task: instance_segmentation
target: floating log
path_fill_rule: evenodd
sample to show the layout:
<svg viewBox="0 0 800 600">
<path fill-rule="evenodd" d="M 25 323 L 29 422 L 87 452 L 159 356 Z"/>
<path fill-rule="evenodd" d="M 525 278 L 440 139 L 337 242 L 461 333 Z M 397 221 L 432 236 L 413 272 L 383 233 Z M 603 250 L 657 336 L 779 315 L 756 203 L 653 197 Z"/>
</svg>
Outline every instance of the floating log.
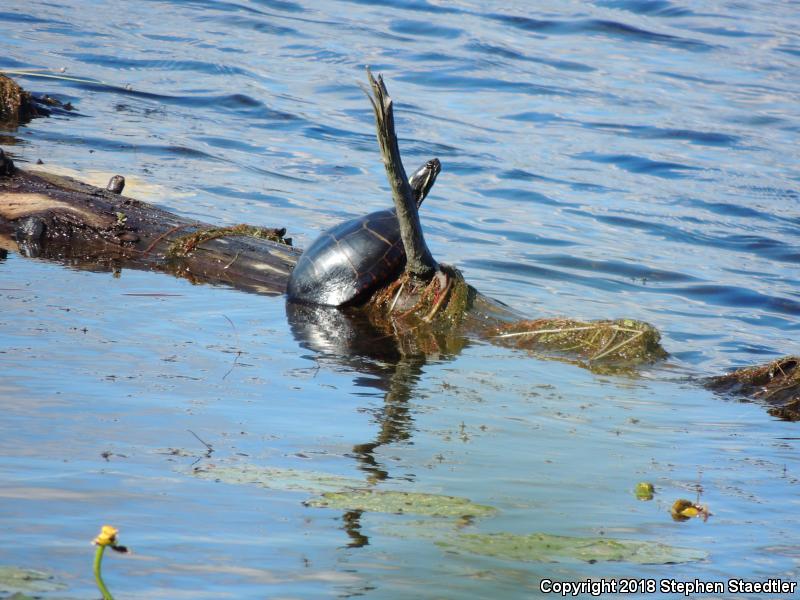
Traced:
<svg viewBox="0 0 800 600">
<path fill-rule="evenodd" d="M 4 75 L 0 74 L 0 125 L 11 127 L 17 126 L 18 124 L 28 122 L 32 117 L 40 116 L 40 112 L 37 107 L 31 94 L 20 87 L 15 81 Z"/>
<path fill-rule="evenodd" d="M 793 421 L 800 421 L 800 356 L 786 356 L 766 364 L 741 368 L 725 375 L 707 378 L 704 383 L 705 387 L 720 394 L 736 399 L 744 398 L 766 404 L 768 413 L 782 420 Z"/>
<path fill-rule="evenodd" d="M 86 270 L 115 271 L 126 268 L 160 271 L 199 282 L 228 285 L 251 293 L 283 295 L 290 273 L 301 253 L 284 238 L 285 229 L 244 225 L 221 227 L 182 217 L 122 194 L 125 178 L 114 176 L 105 190 L 62 176 L 17 169 L 0 149 L 0 252 L 12 251 L 28 257 L 57 260 Z M 400 357 L 458 354 L 471 338 L 524 350 L 542 358 L 565 360 L 599 372 L 628 372 L 632 367 L 666 358 L 658 331 L 648 324 L 631 320 L 580 322 L 567 319 L 527 320 L 468 285 L 455 268 L 438 266 L 443 275 L 416 289 L 412 272 L 377 293 L 365 309 L 336 310 L 325 307 L 289 305 L 289 319 L 298 338 L 316 349 L 319 344 L 341 356 L 386 353 Z M 800 373 L 796 356 L 703 381 L 705 386 L 717 392 L 767 403 L 772 414 L 786 420 L 800 419 Z M 370 81 L 380 101 L 374 104 L 382 152 L 394 192 L 402 188 L 403 173 L 391 118 L 381 119 L 392 106 L 381 79 Z M 358 340 L 373 340 L 363 348 L 352 346 Z M 423 242 L 421 263 L 428 263 Z"/>
<path fill-rule="evenodd" d="M 66 113 L 74 109 L 69 103 L 65 104 L 48 95 L 36 96 L 26 91 L 10 78 L 0 72 L 0 127 L 7 128 L 13 128 L 28 122 L 33 118 L 50 116 L 53 111 L 60 113 Z"/>
<path fill-rule="evenodd" d="M 238 289 L 275 296 L 284 293 L 288 276 L 301 252 L 291 246 L 284 237 L 285 229 L 248 226 L 220 227 L 184 218 L 141 201 L 61 176 L 17 169 L 0 149 L 0 247 L 29 257 L 53 259 L 90 270 L 111 271 L 127 268 L 162 271 L 198 282 L 229 285 Z M 112 177 L 111 188 L 120 189 L 120 182 Z"/>
</svg>

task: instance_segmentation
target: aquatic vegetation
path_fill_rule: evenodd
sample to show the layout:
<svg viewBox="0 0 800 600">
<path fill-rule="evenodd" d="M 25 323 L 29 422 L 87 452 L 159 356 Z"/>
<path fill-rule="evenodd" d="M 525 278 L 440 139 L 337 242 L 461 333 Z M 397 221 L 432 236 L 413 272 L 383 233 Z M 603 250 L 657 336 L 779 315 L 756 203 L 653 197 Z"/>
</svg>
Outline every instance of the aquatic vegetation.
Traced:
<svg viewBox="0 0 800 600">
<path fill-rule="evenodd" d="M 253 485 L 269 489 L 288 491 L 303 491 L 313 493 L 321 493 L 365 486 L 362 480 L 320 472 L 258 466 L 244 463 L 238 463 L 229 465 L 210 464 L 192 471 L 193 476 L 203 479 L 208 479 L 236 485 Z"/>
<path fill-rule="evenodd" d="M 306 502 L 307 506 L 397 514 L 411 514 L 438 517 L 453 517 L 457 518 L 490 516 L 498 511 L 494 507 L 474 503 L 466 498 L 433 494 L 408 492 L 375 490 L 351 490 L 339 492 L 328 492 L 319 497 Z"/>
<path fill-rule="evenodd" d="M 595 369 L 601 364 L 606 367 L 615 363 L 622 367 L 651 362 L 665 358 L 667 354 L 660 343 L 660 334 L 656 328 L 645 322 L 628 319 L 606 320 L 586 322 L 563 318 L 516 321 L 499 327 L 494 337 L 495 341 L 514 347 L 536 351 L 564 353 L 575 356 L 590 368 Z"/>
<path fill-rule="evenodd" d="M 373 296 L 368 305 L 368 310 L 372 313 L 414 326 L 422 324 L 445 325 L 451 327 L 460 323 L 465 316 L 476 293 L 466 282 L 460 271 L 454 267 L 446 265 L 438 265 L 445 276 L 444 283 L 438 278 L 434 278 L 417 289 L 418 282 L 408 273 L 404 273 L 394 281 L 380 290 Z"/>
<path fill-rule="evenodd" d="M 51 592 L 61 590 L 67 588 L 63 584 L 56 582 L 53 576 L 45 572 L 31 569 L 25 569 L 13 566 L 0 566 L 0 592 L 9 592 L 13 593 L 12 598 L 28 598 L 27 593 L 40 593 Z"/>
<path fill-rule="evenodd" d="M 482 517 L 496 513 L 495 507 L 476 504 L 466 498 L 424 493 L 364 489 L 365 481 L 318 472 L 255 466 L 246 463 L 228 466 L 211 465 L 191 472 L 196 477 L 240 485 L 253 485 L 270 489 L 289 491 L 304 491 L 320 495 L 305 502 L 306 506 L 398 514 L 403 513 L 442 517 Z"/>
<path fill-rule="evenodd" d="M 10 126 L 14 126 L 28 121 L 33 117 L 39 116 L 39 112 L 30 93 L 21 88 L 18 84 L 8 77 L 0 73 L 0 122 Z"/>
<path fill-rule="evenodd" d="M 673 504 L 670 510 L 673 519 L 677 521 L 686 521 L 692 518 L 701 517 L 705 522 L 711 514 L 707 506 L 684 499 L 678 499 Z"/>
<path fill-rule="evenodd" d="M 114 600 L 112 595 L 108 590 L 102 578 L 102 561 L 106 546 L 118 552 L 127 553 L 127 548 L 118 544 L 117 539 L 118 530 L 111 526 L 105 525 L 101 527 L 101 531 L 95 538 L 92 543 L 97 546 L 94 559 L 93 568 L 94 577 L 98 588 L 103 596 L 103 600 Z"/>
<path fill-rule="evenodd" d="M 705 384 L 707 388 L 719 393 L 737 397 L 741 396 L 765 402 L 770 406 L 768 413 L 785 421 L 800 421 L 800 367 L 800 356 L 786 356 L 765 364 L 742 368 L 725 375 L 708 378 Z"/>
<path fill-rule="evenodd" d="M 521 535 L 502 532 L 483 534 L 461 534 L 436 542 L 438 546 L 448 551 L 461 553 L 465 552 L 504 559 L 531 562 L 561 562 L 567 560 L 577 560 L 590 562 L 603 561 L 631 562 L 641 564 L 660 564 L 681 563 L 702 560 L 707 556 L 705 552 L 690 549 L 674 547 L 659 543 L 601 537 L 582 537 L 560 536 L 543 533 L 533 533 Z"/>
<path fill-rule="evenodd" d="M 636 485 L 635 492 L 636 497 L 640 500 L 652 500 L 655 492 L 653 484 L 648 482 L 641 482 Z"/>
<path fill-rule="evenodd" d="M 291 240 L 284 238 L 286 228 L 269 228 L 240 224 L 235 226 L 225 227 L 212 227 L 202 228 L 190 234 L 176 238 L 171 244 L 169 250 L 169 256 L 175 258 L 186 256 L 204 242 L 225 237 L 250 237 L 258 239 L 265 239 L 291 246 Z"/>
</svg>

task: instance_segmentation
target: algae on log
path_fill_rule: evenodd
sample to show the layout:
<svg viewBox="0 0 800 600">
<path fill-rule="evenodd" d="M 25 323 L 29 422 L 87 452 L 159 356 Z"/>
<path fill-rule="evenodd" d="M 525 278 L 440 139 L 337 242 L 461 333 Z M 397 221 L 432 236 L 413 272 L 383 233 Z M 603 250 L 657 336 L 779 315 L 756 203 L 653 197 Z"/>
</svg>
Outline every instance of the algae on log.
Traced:
<svg viewBox="0 0 800 600">
<path fill-rule="evenodd" d="M 495 343 L 536 352 L 544 351 L 561 353 L 566 360 L 572 361 L 596 371 L 613 371 L 624 370 L 632 365 L 661 360 L 668 356 L 660 343 L 660 333 L 649 323 L 627 319 L 585 322 L 561 318 L 548 318 L 529 321 L 517 321 L 500 327 L 495 337 Z"/>
<path fill-rule="evenodd" d="M 32 118 L 41 115 L 30 93 L 22 89 L 16 82 L 4 75 L 0 74 L 0 125 L 14 127 L 21 123 L 27 122 Z"/>
<path fill-rule="evenodd" d="M 282 240 L 285 230 L 243 226 L 221 228 L 181 217 L 146 203 L 64 177 L 16 169 L 0 150 L 0 247 L 29 257 L 54 259 L 90 270 L 116 271 L 122 268 L 162 271 L 198 282 L 225 284 L 242 290 L 271 295 L 283 294 L 288 276 L 300 253 Z"/>
<path fill-rule="evenodd" d="M 735 398 L 743 397 L 768 404 L 768 413 L 785 421 L 800 421 L 800 356 L 786 356 L 763 365 L 741 368 L 725 375 L 707 378 L 705 382 L 705 387 L 718 393 Z"/>
<path fill-rule="evenodd" d="M 69 103 L 65 104 L 50 96 L 35 96 L 25 90 L 10 78 L 0 73 L 0 128 L 14 128 L 29 121 L 34 118 L 49 116 L 53 111 L 62 112 L 68 112 L 74 109 Z"/>
</svg>

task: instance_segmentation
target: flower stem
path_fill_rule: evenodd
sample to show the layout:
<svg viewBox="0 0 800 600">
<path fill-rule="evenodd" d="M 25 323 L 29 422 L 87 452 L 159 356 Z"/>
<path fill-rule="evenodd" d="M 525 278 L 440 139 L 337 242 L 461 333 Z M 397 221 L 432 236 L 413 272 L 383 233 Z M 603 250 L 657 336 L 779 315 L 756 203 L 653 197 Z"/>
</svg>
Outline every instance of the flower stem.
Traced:
<svg viewBox="0 0 800 600">
<path fill-rule="evenodd" d="M 101 565 L 105 547 L 104 545 L 97 545 L 94 561 L 93 570 L 96 582 L 97 585 L 103 596 L 103 600 L 114 600 L 113 597 L 104 584 L 101 574 Z"/>
</svg>

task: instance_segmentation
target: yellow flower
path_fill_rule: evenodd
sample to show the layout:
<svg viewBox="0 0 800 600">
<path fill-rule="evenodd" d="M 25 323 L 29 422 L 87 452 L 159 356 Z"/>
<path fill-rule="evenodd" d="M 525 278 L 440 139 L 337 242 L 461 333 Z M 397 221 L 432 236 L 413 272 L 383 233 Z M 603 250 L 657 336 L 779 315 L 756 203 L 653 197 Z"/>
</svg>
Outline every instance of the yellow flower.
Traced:
<svg viewBox="0 0 800 600">
<path fill-rule="evenodd" d="M 94 544 L 100 546 L 107 546 L 111 545 L 112 547 L 116 545 L 116 537 L 118 530 L 111 526 L 103 525 L 100 533 L 93 541 Z"/>
<path fill-rule="evenodd" d="M 681 521 L 685 521 L 695 517 L 702 517 L 705 522 L 711 514 L 707 506 L 698 504 L 685 499 L 680 499 L 675 501 L 671 509 L 671 513 L 674 520 Z"/>
</svg>

